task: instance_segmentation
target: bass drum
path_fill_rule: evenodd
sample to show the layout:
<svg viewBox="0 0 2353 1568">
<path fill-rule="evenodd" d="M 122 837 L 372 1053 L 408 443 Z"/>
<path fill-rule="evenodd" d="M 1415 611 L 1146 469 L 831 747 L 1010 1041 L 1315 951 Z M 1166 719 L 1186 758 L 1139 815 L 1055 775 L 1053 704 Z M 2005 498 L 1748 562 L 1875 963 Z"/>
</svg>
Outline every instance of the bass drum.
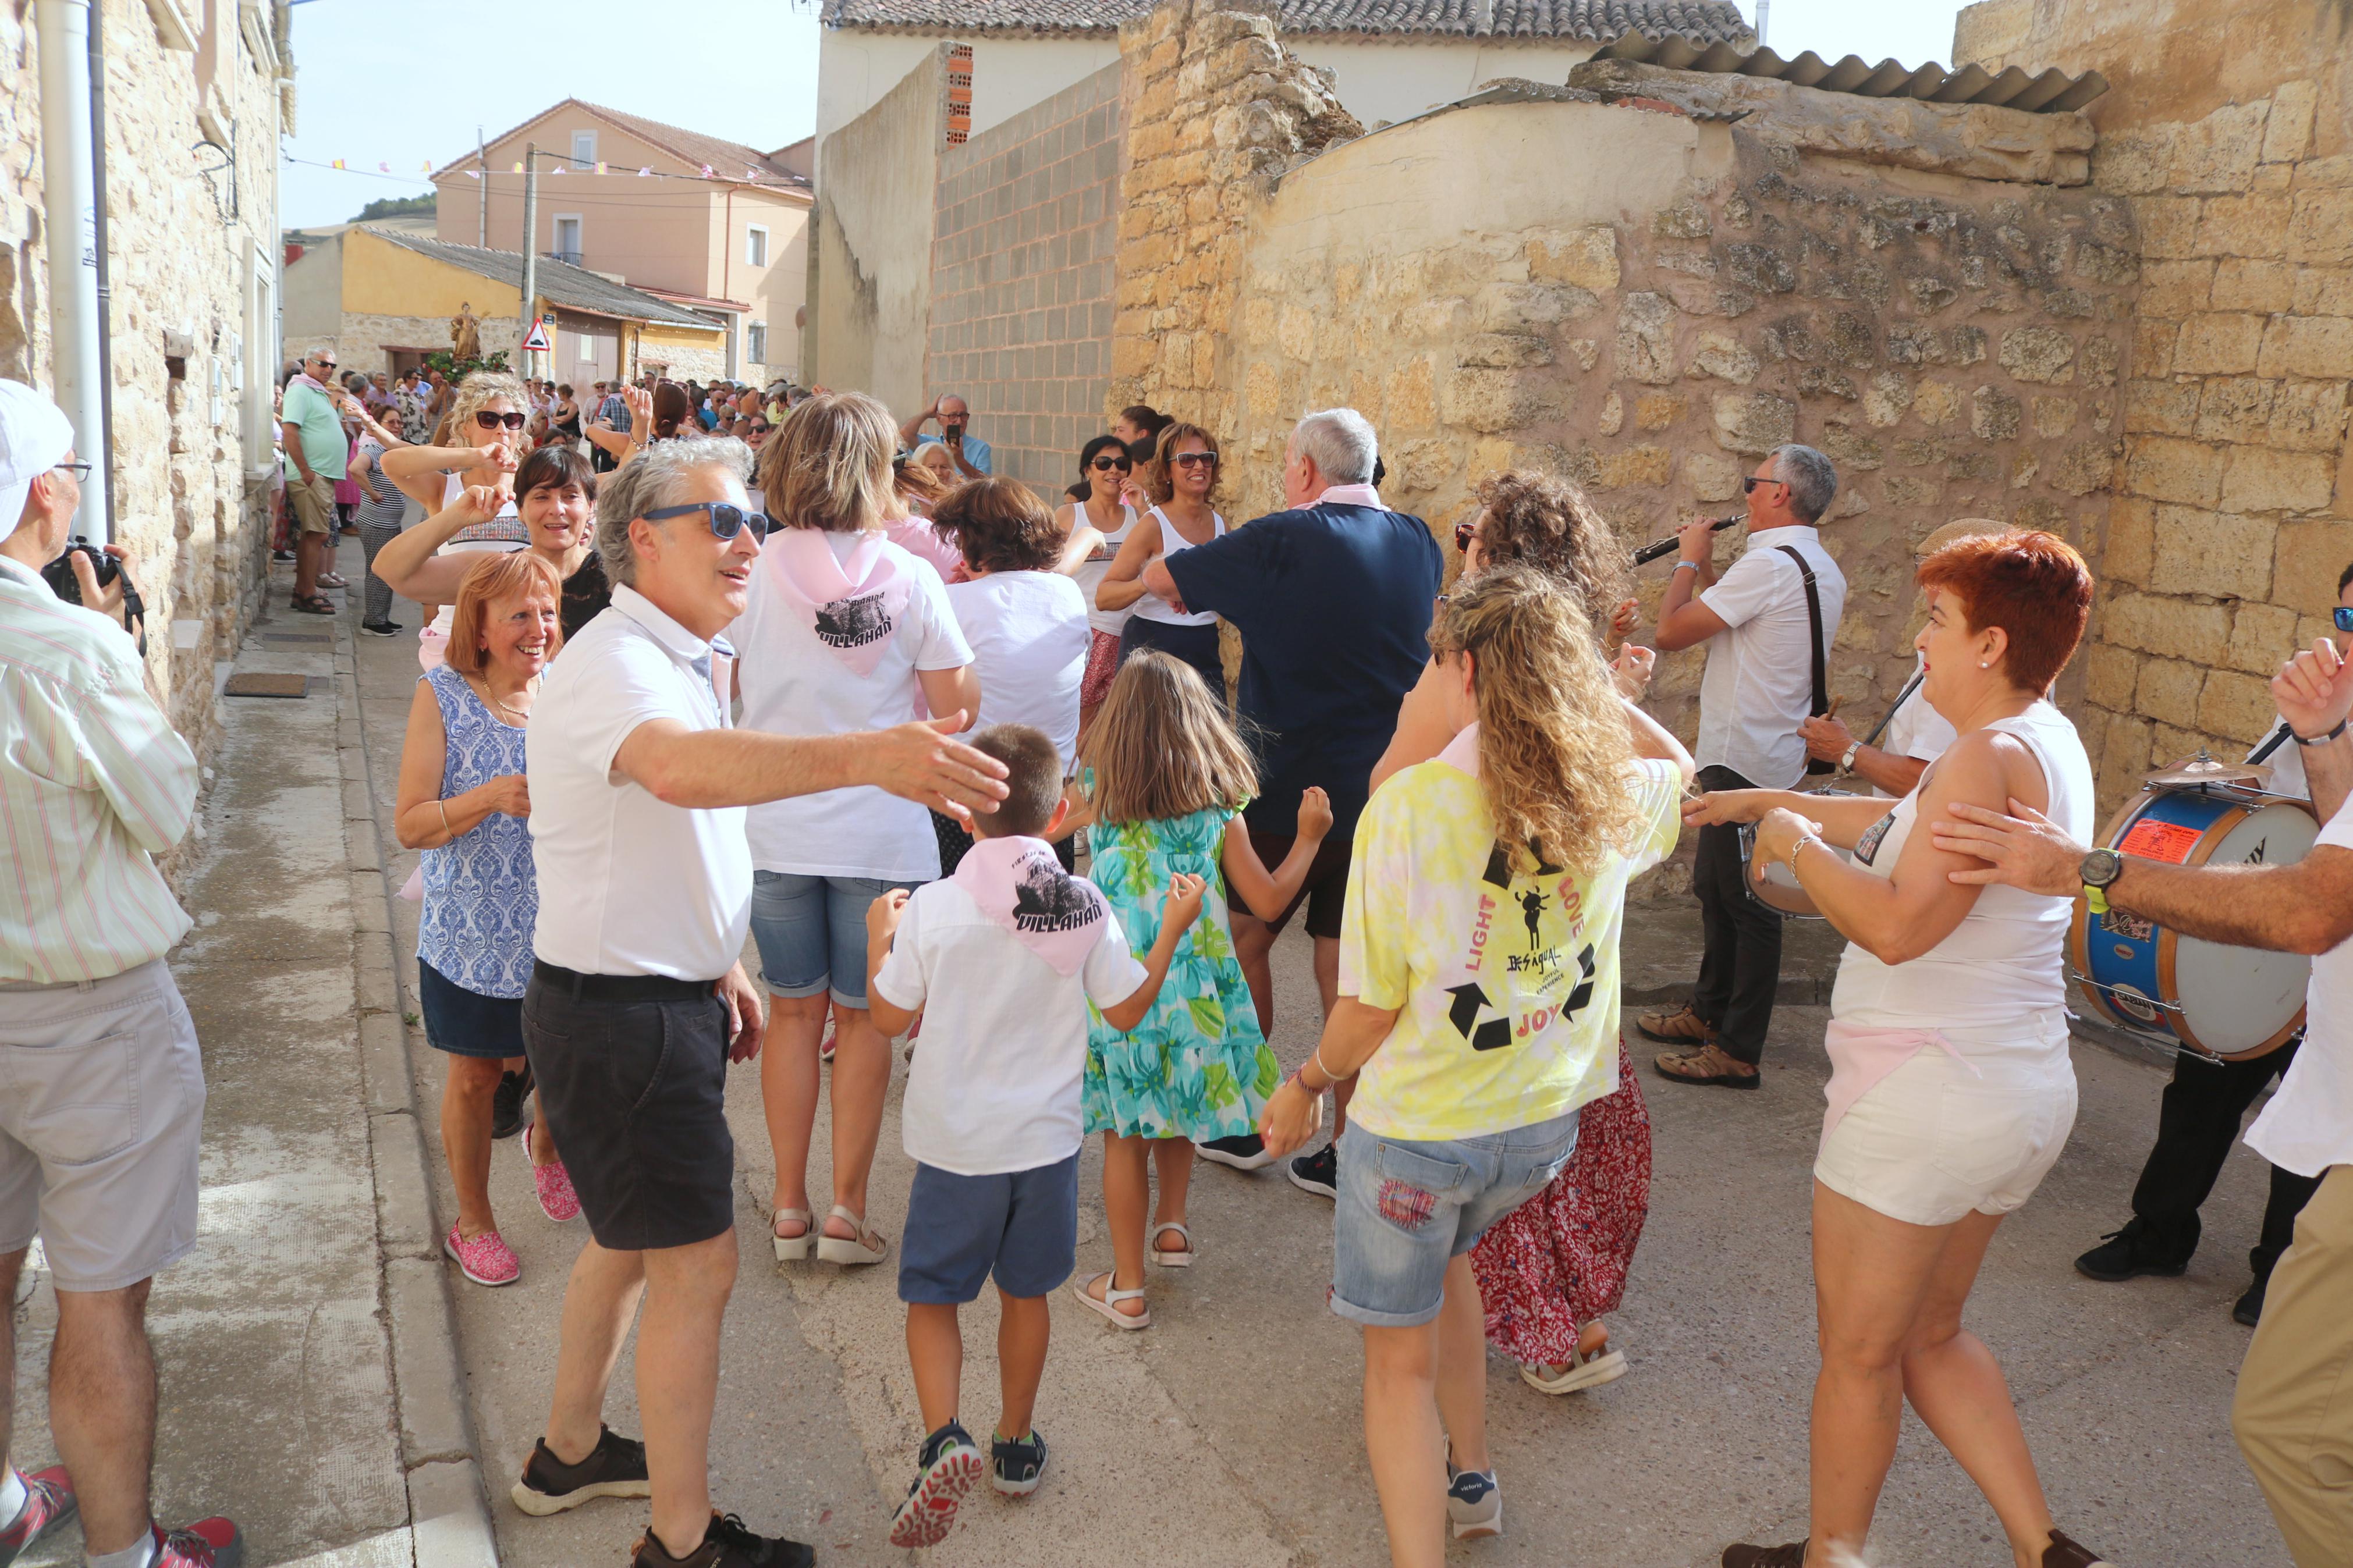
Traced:
<svg viewBox="0 0 2353 1568">
<path fill-rule="evenodd" d="M 2225 944 L 2188 936 L 2116 909 L 2095 917 L 2079 897 L 2069 941 L 2076 976 L 2095 1013 L 2116 1026 L 2159 1037 L 2206 1057 L 2243 1061 L 2276 1050 L 2302 1026 L 2310 958 Z M 2318 824 L 2306 802 L 2205 787 L 2187 790 L 2151 785 L 2129 802 L 2111 823 L 2100 843 L 2120 853 L 2180 866 L 2295 863 L 2305 857 L 2318 836 Z"/>
</svg>

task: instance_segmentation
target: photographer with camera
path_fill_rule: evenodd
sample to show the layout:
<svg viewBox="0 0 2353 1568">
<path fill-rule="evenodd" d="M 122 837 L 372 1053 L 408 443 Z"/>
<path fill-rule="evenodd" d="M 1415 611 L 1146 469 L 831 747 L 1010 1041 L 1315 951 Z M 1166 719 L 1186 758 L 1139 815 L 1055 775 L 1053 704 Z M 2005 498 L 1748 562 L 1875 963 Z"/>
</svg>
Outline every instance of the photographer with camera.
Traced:
<svg viewBox="0 0 2353 1568">
<path fill-rule="evenodd" d="M 50 1429 L 63 1464 L 28 1477 L 0 1462 L 0 1561 L 10 1560 L 79 1512 L 90 1560 L 147 1568 L 228 1568 L 243 1555 L 237 1527 L 216 1517 L 166 1533 L 149 1515 L 149 1481 L 156 1417 L 156 1373 L 143 1318 L 153 1275 L 196 1246 L 203 1070 L 195 1028 L 164 957 L 191 924 L 151 859 L 180 840 L 193 819 L 199 775 L 194 755 L 147 693 L 142 660 L 119 620 L 126 576 L 97 569 L 120 556 L 78 549 L 63 555 L 82 606 L 65 602 L 44 576 L 65 552 L 88 463 L 76 460 L 69 421 L 46 396 L 21 384 L 0 380 L 0 1037 L 10 1048 L 10 1090 L 0 1098 L 0 1302 L 13 1302 L 32 1238 L 40 1236 L 58 1308 L 49 1390 Z M 0 1373 L 14 1374 L 13 1315 L 0 1310 Z M 10 1447 L 10 1401 L 0 1395 L 0 1461 Z"/>
</svg>

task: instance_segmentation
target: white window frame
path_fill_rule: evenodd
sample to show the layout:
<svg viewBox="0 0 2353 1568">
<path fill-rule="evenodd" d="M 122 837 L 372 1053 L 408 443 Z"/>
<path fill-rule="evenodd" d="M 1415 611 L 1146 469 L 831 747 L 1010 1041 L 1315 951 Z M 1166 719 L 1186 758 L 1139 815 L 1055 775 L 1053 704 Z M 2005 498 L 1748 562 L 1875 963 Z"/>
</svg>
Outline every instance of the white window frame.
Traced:
<svg viewBox="0 0 2353 1568">
<path fill-rule="evenodd" d="M 597 160 L 597 132 L 591 131 L 575 131 L 571 133 L 571 155 L 575 172 L 592 170 Z"/>
<path fill-rule="evenodd" d="M 766 356 L 768 326 L 765 321 L 754 320 L 746 321 L 744 359 L 746 363 L 765 365 L 767 362 Z"/>
<path fill-rule="evenodd" d="M 576 265 L 585 265 L 585 225 L 582 215 L 575 213 L 551 215 L 551 252 L 561 254 L 567 253 L 578 255 L 584 259 Z M 576 243 L 570 247 L 561 244 L 561 237 L 565 224 L 572 224 Z"/>
<path fill-rule="evenodd" d="M 770 244 L 770 232 L 766 225 L 746 224 L 746 265 L 759 267 L 769 266 Z"/>
</svg>

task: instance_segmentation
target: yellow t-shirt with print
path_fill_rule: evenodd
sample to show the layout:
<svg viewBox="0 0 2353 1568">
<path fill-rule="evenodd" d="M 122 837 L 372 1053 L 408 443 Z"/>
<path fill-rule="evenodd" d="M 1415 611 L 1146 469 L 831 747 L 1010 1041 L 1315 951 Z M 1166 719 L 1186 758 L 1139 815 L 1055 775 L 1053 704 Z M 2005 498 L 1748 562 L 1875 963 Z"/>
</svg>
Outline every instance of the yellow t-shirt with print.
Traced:
<svg viewBox="0 0 2353 1568">
<path fill-rule="evenodd" d="M 1640 841 L 1581 878 L 1553 867 L 1515 875 L 1498 844 L 1475 764 L 1475 730 L 1432 760 L 1398 773 L 1373 795 L 1356 827 L 1341 934 L 1339 991 L 1377 1008 L 1399 1010 L 1392 1032 L 1363 1069 L 1348 1111 L 1351 1121 L 1384 1137 L 1437 1142 L 1488 1135 L 1562 1116 L 1617 1088 L 1620 936 L 1626 883 L 1672 851 L 1680 826 L 1681 773 L 1666 761 L 1638 760 L 1628 780 L 1641 800 Z"/>
</svg>

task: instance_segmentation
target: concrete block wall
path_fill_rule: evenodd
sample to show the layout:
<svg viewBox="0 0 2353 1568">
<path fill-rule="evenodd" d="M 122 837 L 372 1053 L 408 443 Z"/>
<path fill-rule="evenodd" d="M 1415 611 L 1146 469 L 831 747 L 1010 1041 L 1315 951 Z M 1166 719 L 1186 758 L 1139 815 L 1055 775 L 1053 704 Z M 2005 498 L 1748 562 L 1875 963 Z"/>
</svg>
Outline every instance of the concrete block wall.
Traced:
<svg viewBox="0 0 2353 1568">
<path fill-rule="evenodd" d="M 1107 428 L 1122 151 L 1121 68 L 1115 63 L 942 154 L 934 206 L 926 399 L 950 393 L 965 396 L 973 410 L 972 430 L 993 445 L 995 473 L 1021 479 L 1051 500 L 1076 476 L 1076 454 L 1085 440 Z"/>
</svg>

